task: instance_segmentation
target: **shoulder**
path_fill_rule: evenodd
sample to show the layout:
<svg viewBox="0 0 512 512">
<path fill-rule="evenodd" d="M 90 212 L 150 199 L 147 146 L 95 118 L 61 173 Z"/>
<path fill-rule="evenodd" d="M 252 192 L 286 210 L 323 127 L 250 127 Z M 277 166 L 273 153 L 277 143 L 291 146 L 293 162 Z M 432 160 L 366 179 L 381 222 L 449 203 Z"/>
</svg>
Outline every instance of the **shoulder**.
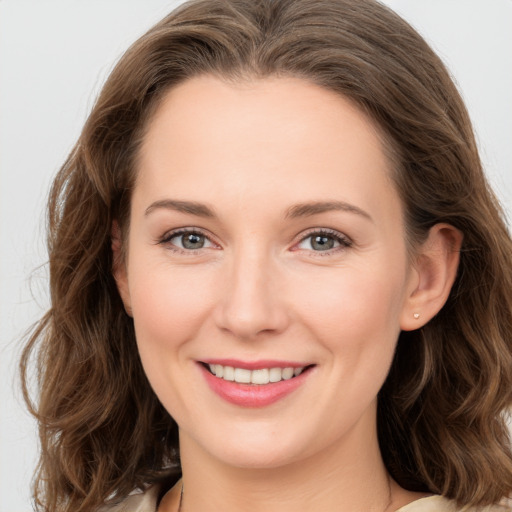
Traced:
<svg viewBox="0 0 512 512">
<path fill-rule="evenodd" d="M 432 497 L 423 498 L 413 502 L 406 506 L 399 509 L 395 512 L 512 512 L 512 505 L 509 501 L 508 505 L 504 502 L 499 505 L 493 505 L 479 508 L 471 507 L 460 507 L 453 501 L 440 496 L 430 496 Z"/>
<path fill-rule="evenodd" d="M 97 512 L 157 512 L 157 503 L 160 490 L 160 486 L 155 485 L 150 487 L 145 491 L 134 492 L 120 502 L 102 506 Z"/>
</svg>

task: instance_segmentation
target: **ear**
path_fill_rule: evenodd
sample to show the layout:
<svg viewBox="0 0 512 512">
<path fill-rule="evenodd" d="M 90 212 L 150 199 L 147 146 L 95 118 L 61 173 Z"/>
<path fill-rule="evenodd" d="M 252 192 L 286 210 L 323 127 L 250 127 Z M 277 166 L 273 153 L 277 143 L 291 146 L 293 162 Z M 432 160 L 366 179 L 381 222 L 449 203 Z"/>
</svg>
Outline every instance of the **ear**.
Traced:
<svg viewBox="0 0 512 512">
<path fill-rule="evenodd" d="M 449 224 L 440 223 L 431 228 L 427 239 L 416 252 L 408 294 L 402 311 L 401 324 L 401 330 L 408 331 L 418 329 L 430 321 L 441 309 L 447 300 L 456 277 L 460 258 L 460 250 L 463 240 L 463 236 L 461 232 Z"/>
<path fill-rule="evenodd" d="M 111 233 L 111 245 L 113 257 L 112 273 L 116 282 L 119 293 L 124 305 L 126 312 L 129 316 L 132 316 L 131 302 L 130 297 L 127 274 L 126 263 L 122 248 L 122 241 L 121 230 L 117 221 L 114 220 L 112 224 Z"/>
</svg>

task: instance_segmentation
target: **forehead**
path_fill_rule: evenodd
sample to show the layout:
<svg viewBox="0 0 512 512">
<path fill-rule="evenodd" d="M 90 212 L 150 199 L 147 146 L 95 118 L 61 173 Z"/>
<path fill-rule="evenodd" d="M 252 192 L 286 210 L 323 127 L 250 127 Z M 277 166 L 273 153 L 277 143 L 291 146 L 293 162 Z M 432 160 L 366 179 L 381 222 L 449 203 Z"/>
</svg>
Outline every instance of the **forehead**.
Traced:
<svg viewBox="0 0 512 512">
<path fill-rule="evenodd" d="M 340 130 L 341 125 L 350 123 L 352 136 L 364 135 L 367 143 L 381 150 L 387 149 L 388 143 L 381 129 L 349 99 L 337 93 L 302 79 L 293 77 L 269 77 L 262 79 L 245 79 L 241 81 L 229 81 L 210 75 L 201 75 L 185 81 L 170 89 L 164 96 L 149 124 L 149 133 L 142 151 L 150 150 L 153 142 L 158 142 L 158 132 L 170 142 L 168 135 L 179 136 L 183 142 L 191 137 L 195 139 L 205 138 L 217 144 L 222 136 L 223 146 L 231 142 L 227 137 L 229 127 L 244 129 L 237 134 L 249 141 L 254 140 L 263 142 L 280 141 L 281 137 L 305 134 L 309 130 L 317 130 L 322 137 L 330 131 L 329 143 L 334 137 L 347 135 Z"/>
<path fill-rule="evenodd" d="M 270 78 L 232 83 L 207 75 L 190 79 L 170 90 L 163 99 L 150 123 L 141 149 L 136 190 L 156 196 L 172 192 L 173 196 L 207 201 L 230 195 L 247 204 L 276 197 L 296 202 L 325 198 L 369 202 L 382 202 L 384 187 L 394 189 L 390 180 L 392 163 L 384 148 L 383 138 L 376 124 L 349 100 L 333 92 L 298 78 Z"/>
</svg>

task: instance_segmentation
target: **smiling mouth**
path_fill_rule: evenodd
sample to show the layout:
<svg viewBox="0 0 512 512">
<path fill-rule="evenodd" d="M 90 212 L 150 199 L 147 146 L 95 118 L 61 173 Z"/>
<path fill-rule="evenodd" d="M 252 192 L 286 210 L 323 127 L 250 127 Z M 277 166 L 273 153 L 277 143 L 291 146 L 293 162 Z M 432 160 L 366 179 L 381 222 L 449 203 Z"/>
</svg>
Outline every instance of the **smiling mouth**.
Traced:
<svg viewBox="0 0 512 512">
<path fill-rule="evenodd" d="M 243 368 L 239 368 L 217 364 L 204 364 L 205 368 L 213 375 L 220 379 L 230 382 L 235 382 L 241 384 L 264 385 L 292 379 L 300 375 L 314 365 L 298 367 L 287 367 L 283 368 L 279 367 L 263 368 L 251 370 Z"/>
</svg>

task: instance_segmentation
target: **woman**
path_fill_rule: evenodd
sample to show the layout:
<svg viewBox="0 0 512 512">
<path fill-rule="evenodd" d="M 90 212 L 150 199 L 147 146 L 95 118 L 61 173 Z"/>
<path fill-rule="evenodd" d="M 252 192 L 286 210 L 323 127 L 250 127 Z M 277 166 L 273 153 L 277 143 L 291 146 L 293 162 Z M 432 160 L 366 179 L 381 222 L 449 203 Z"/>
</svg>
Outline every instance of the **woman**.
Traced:
<svg viewBox="0 0 512 512">
<path fill-rule="evenodd" d="M 374 1 L 322 0 L 200 0 L 183 5 L 154 27 L 128 50 L 108 79 L 77 144 L 54 183 L 48 209 L 52 310 L 41 320 L 24 353 L 22 370 L 38 341 L 41 394 L 35 413 L 39 420 L 42 449 L 35 498 L 44 511 L 124 510 L 131 511 L 302 510 L 449 511 L 487 505 L 491 511 L 509 510 L 503 500 L 512 493 L 512 457 L 505 412 L 511 404 L 512 349 L 511 242 L 496 201 L 485 182 L 467 112 L 444 66 L 418 34 L 394 13 Z"/>
</svg>

